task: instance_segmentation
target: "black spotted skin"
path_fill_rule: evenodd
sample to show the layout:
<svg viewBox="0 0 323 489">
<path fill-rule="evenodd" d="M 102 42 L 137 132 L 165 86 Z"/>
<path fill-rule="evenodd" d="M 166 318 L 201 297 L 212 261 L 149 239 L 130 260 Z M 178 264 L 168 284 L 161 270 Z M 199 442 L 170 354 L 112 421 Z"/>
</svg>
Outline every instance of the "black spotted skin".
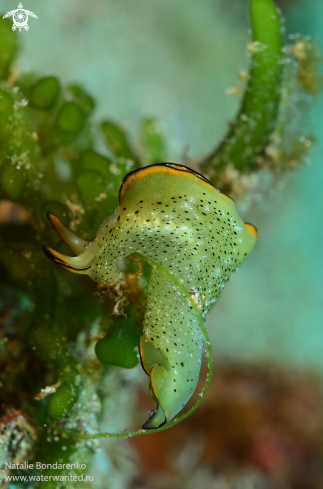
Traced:
<svg viewBox="0 0 323 489">
<path fill-rule="evenodd" d="M 200 310 L 203 319 L 233 273 L 253 250 L 257 239 L 257 233 L 253 225 L 243 223 L 232 199 L 219 191 L 203 176 L 184 166 L 170 163 L 149 166 L 130 173 L 125 178 L 120 188 L 119 205 L 114 214 L 106 219 L 100 226 L 95 240 L 86 245 L 78 243 L 77 250 L 75 243 L 77 239 L 61 225 L 53 224 L 62 237 L 79 254 L 81 245 L 84 251 L 74 258 L 66 257 L 45 246 L 45 253 L 62 266 L 78 273 L 86 273 L 94 280 L 101 283 L 123 283 L 124 277 L 118 266 L 118 261 L 132 253 L 138 252 L 164 267 L 183 284 Z M 141 340 L 139 346 L 142 364 L 146 372 L 150 375 L 152 396 L 157 403 L 157 408 L 145 424 L 144 429 L 157 428 L 174 417 L 188 401 L 195 389 L 200 369 L 203 344 L 202 332 L 192 306 L 171 279 L 154 268 L 148 288 L 148 296 Z"/>
</svg>

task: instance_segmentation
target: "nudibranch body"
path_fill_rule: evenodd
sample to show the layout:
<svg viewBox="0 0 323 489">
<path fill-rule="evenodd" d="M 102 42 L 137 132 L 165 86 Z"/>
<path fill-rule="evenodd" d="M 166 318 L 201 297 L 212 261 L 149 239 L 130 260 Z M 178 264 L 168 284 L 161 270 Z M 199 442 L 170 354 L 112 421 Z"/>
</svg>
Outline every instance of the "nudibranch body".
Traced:
<svg viewBox="0 0 323 489">
<path fill-rule="evenodd" d="M 233 273 L 253 250 L 257 239 L 256 229 L 250 224 L 245 224 L 240 217 L 232 199 L 219 191 L 203 176 L 187 167 L 170 163 L 162 163 L 149 166 L 129 173 L 122 182 L 119 195 L 119 205 L 114 214 L 106 219 L 101 225 L 94 241 L 87 243 L 68 231 L 54 215 L 49 213 L 49 218 L 54 227 L 78 256 L 70 258 L 44 246 L 45 254 L 63 267 L 77 273 L 86 274 L 99 283 L 122 283 L 124 279 L 123 272 L 118 269 L 118 261 L 132 253 L 138 252 L 165 268 L 186 287 L 205 320 L 208 311 Z M 142 335 L 138 344 L 143 368 L 150 377 L 150 392 L 158 407 L 142 427 L 146 429 L 156 428 L 171 420 L 185 405 L 196 387 L 202 358 L 203 338 L 197 317 L 191 305 L 169 277 L 153 267 L 150 279 Z"/>
</svg>

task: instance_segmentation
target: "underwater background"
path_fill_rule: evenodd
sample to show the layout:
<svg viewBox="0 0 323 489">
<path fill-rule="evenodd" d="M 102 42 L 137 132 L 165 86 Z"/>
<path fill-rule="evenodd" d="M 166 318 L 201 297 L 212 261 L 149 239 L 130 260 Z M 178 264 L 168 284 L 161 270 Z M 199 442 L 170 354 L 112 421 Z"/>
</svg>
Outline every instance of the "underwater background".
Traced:
<svg viewBox="0 0 323 489">
<path fill-rule="evenodd" d="M 109 118 L 125 126 L 133 140 L 138 137 L 140 123 L 143 117 L 157 117 L 167 136 L 167 160 L 179 163 L 184 155 L 196 159 L 214 147 L 239 108 L 242 92 L 228 94 L 228 89 L 237 85 L 239 71 L 248 69 L 247 45 L 250 40 L 248 17 L 248 2 L 244 0 L 106 0 L 60 0 L 44 2 L 29 0 L 24 6 L 39 16 L 29 21 L 29 31 L 18 33 L 23 46 L 16 66 L 23 71 L 35 71 L 45 75 L 57 75 L 64 84 L 78 81 L 96 100 L 95 120 Z M 253 389 L 248 382 L 252 378 L 274 390 L 276 381 L 301 383 L 300 391 L 311 385 L 317 411 L 312 407 L 308 392 L 297 407 L 307 413 L 309 422 L 321 416 L 321 380 L 323 373 L 323 264 L 322 246 L 323 176 L 322 156 L 323 96 L 307 96 L 312 109 L 299 124 L 315 138 L 308 165 L 301 166 L 277 189 L 257 198 L 251 205 L 237 204 L 243 219 L 257 226 L 259 237 L 256 249 L 228 284 L 207 319 L 207 327 L 212 344 L 215 367 L 225 371 L 210 396 L 218 396 L 219 385 L 232 385 L 232 395 L 244 384 L 244 395 Z M 161 487 L 202 488 L 287 488 L 308 489 L 320 487 L 308 479 L 297 485 L 300 477 L 283 482 L 288 462 L 276 472 L 257 455 L 250 456 L 246 465 L 237 454 L 237 466 L 242 467 L 242 479 L 230 479 L 230 468 L 210 450 L 203 460 L 201 417 L 190 421 L 186 420 L 188 433 L 179 426 L 162 433 L 137 438 L 132 444 L 122 440 L 100 442 L 110 457 L 96 453 L 93 471 L 103 479 L 109 473 L 109 489 Z M 276 2 L 285 17 L 285 35 L 297 33 L 312 36 L 323 47 L 323 5 L 321 0 L 281 0 Z M 140 400 L 125 408 L 122 404 L 130 401 L 119 392 L 114 403 L 110 406 L 115 418 L 106 420 L 105 431 L 123 429 L 123 414 L 145 404 Z M 293 452 L 293 465 L 303 458 L 289 439 L 277 447 L 273 441 L 271 448 L 274 453 Z M 173 438 L 185 439 L 185 448 L 176 447 L 176 470 L 166 456 Z M 138 373 L 141 367 L 137 366 L 133 371 L 126 371 L 127 381 L 139 386 Z M 0 11 L 4 13 L 17 7 L 12 0 L 0 0 Z M 203 419 L 211 427 L 213 412 L 210 407 Z M 233 381 L 245 367 L 247 372 L 243 381 Z M 294 404 L 286 401 L 286 419 Z M 217 460 L 215 472 L 210 469 L 213 455 Z M 221 466 L 226 465 L 226 477 L 221 479 Z M 211 434 L 216 438 L 219 428 L 215 427 Z M 244 413 L 239 411 L 236 427 Z M 88 487 L 105 487 L 95 482 Z M 269 483 L 265 476 L 274 473 Z M 201 456 L 201 465 L 195 464 Z"/>
</svg>

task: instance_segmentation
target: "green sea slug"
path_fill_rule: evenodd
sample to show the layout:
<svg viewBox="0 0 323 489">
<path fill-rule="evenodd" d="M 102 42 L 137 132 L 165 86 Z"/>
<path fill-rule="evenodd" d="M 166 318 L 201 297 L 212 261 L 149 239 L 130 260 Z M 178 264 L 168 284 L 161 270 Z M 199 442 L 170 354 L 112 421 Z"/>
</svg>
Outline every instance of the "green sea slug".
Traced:
<svg viewBox="0 0 323 489">
<path fill-rule="evenodd" d="M 138 253 L 160 265 L 176 278 L 184 286 L 199 309 L 203 319 L 233 273 L 253 250 L 257 240 L 257 232 L 254 226 L 243 222 L 232 199 L 219 191 L 202 175 L 185 166 L 171 163 L 160 163 L 130 172 L 123 180 L 119 194 L 119 205 L 114 214 L 103 221 L 94 240 L 88 243 L 76 236 L 61 223 L 58 218 L 49 212 L 48 218 L 60 236 L 78 256 L 74 257 L 65 256 L 44 245 L 45 254 L 65 269 L 81 274 L 86 274 L 99 283 L 124 284 L 124 275 L 117 263 L 125 257 L 133 253 Z M 153 267 L 148 288 L 148 294 L 143 324 L 143 333 L 138 344 L 143 368 L 150 377 L 150 393 L 158 406 L 144 425 L 144 429 L 158 428 L 172 419 L 185 405 L 194 391 L 199 377 L 203 346 L 203 336 L 199 322 L 191 304 L 170 278 L 157 269 Z"/>
</svg>

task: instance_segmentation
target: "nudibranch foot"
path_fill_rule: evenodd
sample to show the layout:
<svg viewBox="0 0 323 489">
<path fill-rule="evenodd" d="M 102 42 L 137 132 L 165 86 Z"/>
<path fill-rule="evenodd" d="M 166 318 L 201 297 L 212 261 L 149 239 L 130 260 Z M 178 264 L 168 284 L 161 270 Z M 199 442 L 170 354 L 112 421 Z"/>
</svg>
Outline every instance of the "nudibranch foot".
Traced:
<svg viewBox="0 0 323 489">
<path fill-rule="evenodd" d="M 157 428 L 169 421 L 183 408 L 195 390 L 199 375 L 201 363 L 203 343 L 203 338 L 199 322 L 186 296 L 182 294 L 171 279 L 157 270 L 153 268 L 148 289 L 148 294 L 143 326 L 143 333 L 139 342 L 141 361 L 144 369 L 150 376 L 150 390 L 153 398 L 157 404 L 157 408 L 142 428 L 146 429 Z"/>
</svg>

